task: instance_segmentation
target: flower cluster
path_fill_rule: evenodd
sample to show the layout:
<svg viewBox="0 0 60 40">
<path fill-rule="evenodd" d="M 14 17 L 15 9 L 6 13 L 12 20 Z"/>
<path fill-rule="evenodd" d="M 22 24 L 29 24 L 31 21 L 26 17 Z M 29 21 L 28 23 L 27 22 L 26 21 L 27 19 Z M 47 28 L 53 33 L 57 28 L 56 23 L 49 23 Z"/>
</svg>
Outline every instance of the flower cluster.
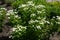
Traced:
<svg viewBox="0 0 60 40">
<path fill-rule="evenodd" d="M 16 35 L 12 37 L 14 40 L 15 37 L 20 38 L 20 36 L 24 35 L 22 34 L 26 32 L 26 26 L 18 25 L 12 28 L 13 34 L 11 35 Z"/>
<path fill-rule="evenodd" d="M 7 10 L 6 16 L 8 17 L 9 21 L 9 22 L 11 25 L 15 25 L 19 24 L 19 23 L 21 20 L 20 21 L 21 17 L 17 15 L 17 12 L 12 11 L 14 10 L 9 10 L 8 12 Z"/>
<path fill-rule="evenodd" d="M 17 25 L 17 26 L 15 26 L 15 28 L 13 27 L 13 31 L 19 32 L 18 31 L 22 31 L 22 29 L 25 29 L 26 30 L 26 26 L 25 27 L 21 25 Z M 17 30 L 18 30 L 18 31 Z"/>
<path fill-rule="evenodd" d="M 57 20 L 59 20 L 55 23 L 60 24 L 60 16 L 57 16 Z"/>
</svg>

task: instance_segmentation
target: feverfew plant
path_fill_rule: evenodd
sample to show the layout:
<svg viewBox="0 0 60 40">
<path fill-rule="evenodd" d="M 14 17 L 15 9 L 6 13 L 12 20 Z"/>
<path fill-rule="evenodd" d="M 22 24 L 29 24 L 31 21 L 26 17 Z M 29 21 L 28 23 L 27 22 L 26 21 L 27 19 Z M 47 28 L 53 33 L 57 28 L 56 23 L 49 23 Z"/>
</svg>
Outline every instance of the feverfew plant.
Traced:
<svg viewBox="0 0 60 40">
<path fill-rule="evenodd" d="M 12 33 L 12 38 L 13 40 L 49 40 L 50 34 L 52 34 L 53 32 L 56 32 L 58 30 L 58 28 L 60 26 L 59 24 L 60 24 L 59 20 L 60 20 L 60 16 L 57 16 L 54 14 L 54 11 L 52 10 L 51 6 L 49 6 L 49 5 L 47 6 L 47 4 L 46 5 L 42 5 L 42 4 L 35 4 L 35 2 L 32 1 L 29 1 L 25 3 L 24 1 L 21 0 L 21 1 L 19 1 L 14 4 L 15 5 L 14 7 L 16 6 L 16 7 L 12 13 L 14 13 L 12 17 L 12 14 L 10 14 L 10 16 L 8 17 L 10 21 L 11 24 L 14 24 L 14 26 L 13 26 L 13 33 Z M 24 29 L 21 30 L 21 27 L 26 27 Z M 19 2 L 21 3 L 19 4 Z M 16 12 L 14 12 L 15 10 Z M 17 19 L 15 19 L 17 17 Z M 17 25 L 19 25 L 18 27 Z M 38 3 L 36 2 L 36 3 Z M 18 18 L 20 18 L 18 19 Z M 52 12 L 53 11 L 53 12 Z M 9 12 L 10 13 L 10 12 Z M 16 13 L 17 12 L 17 13 Z M 16 13 L 16 14 L 15 13 Z M 17 21 L 16 21 L 17 20 Z M 58 26 L 58 27 L 57 27 Z M 54 30 L 53 29 L 54 29 Z M 22 31 L 23 30 L 23 31 Z"/>
<path fill-rule="evenodd" d="M 13 31 L 14 33 L 12 35 L 13 40 L 43 40 L 43 38 L 46 38 L 46 36 L 48 34 L 47 31 L 49 32 L 50 30 L 48 31 L 48 29 L 51 29 L 49 28 L 48 24 L 50 24 L 50 22 L 48 20 L 46 20 L 46 14 L 48 14 L 46 13 L 46 7 L 44 5 L 40 4 L 40 5 L 35 5 L 33 1 L 28 1 L 26 4 L 20 4 L 14 11 L 16 11 L 18 15 L 18 17 L 21 17 L 20 21 L 21 20 L 20 25 L 23 26 L 27 28 L 25 29 L 26 31 L 23 32 L 23 31 L 20 31 L 21 30 L 21 28 L 16 28 L 20 30 L 17 30 L 17 32 L 16 31 Z M 18 34 L 18 33 L 22 33 L 22 34 Z M 16 32 L 17 34 L 15 34 Z M 46 23 L 46 26 L 45 26 Z M 19 26 L 18 26 L 19 27 Z M 17 32 L 18 32 L 18 33 Z M 17 35 L 17 36 L 16 35 Z"/>
<path fill-rule="evenodd" d="M 46 4 L 46 5 L 42 5 L 39 0 L 37 1 L 37 0 L 34 1 L 29 1 L 28 0 L 26 2 L 21 0 L 19 1 L 19 0 L 17 0 L 17 2 L 15 1 L 15 4 L 14 4 L 15 6 L 14 6 L 14 9 L 11 10 L 8 10 L 8 11 L 5 8 L 0 8 L 0 30 L 4 24 L 5 21 L 4 20 L 5 20 L 5 17 L 7 17 L 8 20 L 8 26 L 11 26 L 12 27 L 12 33 L 11 33 L 11 36 L 8 37 L 13 39 L 13 40 L 49 40 L 50 34 L 52 34 L 52 33 L 57 31 L 60 32 L 60 17 L 59 14 L 60 14 L 60 12 L 57 12 L 59 10 L 59 8 L 58 9 L 56 7 L 58 6 L 55 7 L 55 6 L 51 6 Z M 56 11 L 55 8 L 56 8 Z M 56 15 L 56 14 L 58 14 Z M 39 2 L 38 2 L 39 1 Z M 37 3 L 38 2 L 38 3 Z M 39 3 L 39 4 L 38 3 Z M 44 3 L 43 4 L 44 4 Z M 1 31 L 1 30 L 0 31 Z"/>
</svg>

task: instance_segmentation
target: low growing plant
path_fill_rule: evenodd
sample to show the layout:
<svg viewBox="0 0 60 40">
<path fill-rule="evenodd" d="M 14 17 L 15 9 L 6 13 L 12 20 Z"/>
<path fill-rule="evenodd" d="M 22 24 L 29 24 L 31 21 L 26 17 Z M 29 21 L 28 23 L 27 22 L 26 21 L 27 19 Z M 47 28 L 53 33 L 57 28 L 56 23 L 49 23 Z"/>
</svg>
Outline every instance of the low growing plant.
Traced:
<svg viewBox="0 0 60 40">
<path fill-rule="evenodd" d="M 12 38 L 13 40 L 49 40 L 50 34 L 52 34 L 52 32 L 56 32 L 58 30 L 58 27 L 59 27 L 59 21 L 58 20 L 59 18 L 58 17 L 60 17 L 60 16 L 57 15 L 55 16 L 55 14 L 54 11 L 53 11 L 55 8 L 53 10 L 51 10 L 52 9 L 52 7 L 48 5 L 42 5 L 42 4 L 38 4 L 36 5 L 33 1 L 29 1 L 25 3 L 19 3 L 22 2 L 22 1 L 19 2 L 18 0 L 18 3 L 14 4 L 15 5 L 14 7 L 16 8 L 13 10 L 17 12 L 18 17 L 20 17 L 20 19 L 21 21 L 17 24 L 20 25 L 18 26 L 17 25 L 15 26 L 16 29 L 13 32 L 15 32 L 12 34 Z M 25 27 L 24 29 L 21 30 L 21 27 Z M 16 5 L 18 5 L 16 6 Z M 21 26 L 19 27 L 19 26 Z M 27 28 L 25 29 L 25 28 Z M 17 27 L 18 27 L 18 28 Z M 13 28 L 14 29 L 14 28 Z M 22 31 L 23 30 L 23 31 Z M 24 31 L 24 32 L 23 32 Z"/>
</svg>

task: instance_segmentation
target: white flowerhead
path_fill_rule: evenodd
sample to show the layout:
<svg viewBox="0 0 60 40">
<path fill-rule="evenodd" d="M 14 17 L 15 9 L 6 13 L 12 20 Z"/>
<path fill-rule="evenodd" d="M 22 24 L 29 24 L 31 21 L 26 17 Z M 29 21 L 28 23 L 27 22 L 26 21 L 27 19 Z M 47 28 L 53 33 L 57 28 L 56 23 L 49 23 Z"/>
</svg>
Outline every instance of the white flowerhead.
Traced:
<svg viewBox="0 0 60 40">
<path fill-rule="evenodd" d="M 16 15 L 15 14 L 15 18 L 18 18 L 20 16 Z"/>
<path fill-rule="evenodd" d="M 40 15 L 37 19 L 41 19 Z"/>
<path fill-rule="evenodd" d="M 26 29 L 26 26 L 18 25 L 17 24 L 17 28 L 20 30 L 22 28 Z"/>
<path fill-rule="evenodd" d="M 45 6 L 43 5 L 39 5 L 35 6 L 35 8 L 45 8 Z"/>
<path fill-rule="evenodd" d="M 2 10 L 8 10 L 5 8 L 0 8 Z"/>
<path fill-rule="evenodd" d="M 37 14 L 41 14 L 43 12 L 41 11 L 37 11 Z"/>
<path fill-rule="evenodd" d="M 26 7 L 22 10 L 28 10 L 28 7 Z"/>
<path fill-rule="evenodd" d="M 10 19 L 10 17 L 7 18 Z"/>
<path fill-rule="evenodd" d="M 48 21 L 44 21 L 49 24 L 51 23 Z"/>
<path fill-rule="evenodd" d="M 33 17 L 37 15 L 33 13 L 33 14 L 30 15 L 30 17 Z"/>
<path fill-rule="evenodd" d="M 9 38 L 12 38 L 12 35 L 10 35 Z"/>
<path fill-rule="evenodd" d="M 14 31 L 18 28 L 13 28 L 12 31 Z"/>
<path fill-rule="evenodd" d="M 6 13 L 7 16 L 11 15 L 9 14 L 11 13 Z"/>
<path fill-rule="evenodd" d="M 18 8 L 22 8 L 28 6 L 26 4 L 22 4 L 21 6 L 20 4 Z"/>
<path fill-rule="evenodd" d="M 57 16 L 57 19 L 60 20 L 60 16 Z"/>
<path fill-rule="evenodd" d="M 27 6 L 34 6 L 36 4 L 27 4 Z"/>
<path fill-rule="evenodd" d="M 37 20 L 35 20 L 35 22 L 40 22 Z"/>
<path fill-rule="evenodd" d="M 26 7 L 26 5 L 24 4 L 20 5 L 23 7 Z"/>
<path fill-rule="evenodd" d="M 52 17 L 55 18 L 55 16 Z"/>
<path fill-rule="evenodd" d="M 36 22 L 35 21 L 31 19 L 29 22 L 29 24 Z"/>
<path fill-rule="evenodd" d="M 33 4 L 33 1 L 28 1 L 27 4 L 28 2 L 28 7 L 29 5 L 34 6 L 36 4 Z"/>
<path fill-rule="evenodd" d="M 26 3 L 31 4 L 33 3 L 33 1 L 29 1 Z"/>
<path fill-rule="evenodd" d="M 41 27 L 39 26 L 35 26 L 38 28 L 36 29 L 41 29 Z"/>
<path fill-rule="evenodd" d="M 10 15 L 14 15 L 14 11 L 13 10 L 9 10 L 6 15 L 9 16 Z"/>
<path fill-rule="evenodd" d="M 38 23 L 43 25 L 44 23 L 45 22 L 40 22 Z"/>
<path fill-rule="evenodd" d="M 13 10 L 9 10 L 8 13 L 13 12 Z"/>
<path fill-rule="evenodd" d="M 34 27 L 34 25 L 31 26 Z"/>
</svg>

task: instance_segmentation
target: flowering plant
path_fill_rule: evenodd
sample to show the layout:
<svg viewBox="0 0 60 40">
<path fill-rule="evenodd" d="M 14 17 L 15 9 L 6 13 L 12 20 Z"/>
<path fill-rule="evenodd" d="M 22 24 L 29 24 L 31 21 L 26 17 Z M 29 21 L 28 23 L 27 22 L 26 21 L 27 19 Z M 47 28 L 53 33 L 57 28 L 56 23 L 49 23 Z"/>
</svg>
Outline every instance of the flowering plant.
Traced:
<svg viewBox="0 0 60 40">
<path fill-rule="evenodd" d="M 49 40 L 50 34 L 52 34 L 54 32 L 58 31 L 58 32 L 60 31 L 60 15 L 59 14 L 60 14 L 60 12 L 59 12 L 59 7 L 58 6 L 47 5 L 47 4 L 46 5 L 40 4 L 38 1 L 36 2 L 36 0 L 35 0 L 35 2 L 34 1 L 27 1 L 26 2 L 21 0 L 17 0 L 17 1 L 15 1 L 15 4 L 12 5 L 14 6 L 14 9 L 6 11 L 5 8 L 1 8 L 1 10 L 0 10 L 0 21 L 1 23 L 0 23 L 1 25 L 0 26 L 2 26 L 3 21 L 6 15 L 9 22 L 8 23 L 10 24 L 11 27 L 12 27 L 12 30 L 13 31 L 12 33 L 11 36 L 8 37 L 13 39 L 13 40 Z M 37 4 L 36 4 L 37 3 Z"/>
<path fill-rule="evenodd" d="M 18 16 L 19 16 L 21 19 L 20 19 L 21 20 L 20 25 L 26 27 L 26 29 L 24 30 L 24 32 L 23 31 L 19 32 L 20 30 L 16 30 L 14 31 L 14 34 L 12 34 L 12 38 L 13 38 L 13 40 L 17 39 L 16 40 L 18 39 L 18 40 L 46 40 L 46 39 L 49 40 L 50 34 L 52 34 L 53 32 L 56 32 L 58 29 L 59 28 L 59 24 L 60 24 L 59 18 L 60 19 L 60 16 L 57 15 L 55 14 L 57 12 L 53 11 L 56 7 L 55 8 L 50 6 L 50 5 L 47 5 L 47 4 L 46 5 L 42 5 L 42 4 L 35 4 L 35 2 L 34 1 L 27 1 L 25 4 L 23 1 L 18 1 L 17 4 L 14 4 L 14 7 L 15 7 L 14 11 L 16 11 Z M 20 35 L 19 33 L 24 33 Z M 19 29 L 21 29 L 20 27 Z M 15 34 L 15 33 L 17 33 L 17 34 Z M 16 37 L 15 35 L 17 35 Z M 53 30 L 53 29 L 55 29 Z M 16 31 L 18 31 L 16 32 Z M 53 9 L 53 10 L 52 9 Z M 55 13 L 54 13 L 55 12 Z M 19 26 L 18 26 L 19 27 Z M 57 26 L 58 26 L 58 27 Z M 17 28 L 18 29 L 18 28 Z M 13 37 L 14 37 L 14 38 Z M 17 38 L 16 38 L 17 37 Z"/>
<path fill-rule="evenodd" d="M 14 34 L 12 34 L 12 38 L 13 38 L 13 40 L 18 39 L 18 40 L 43 40 L 43 38 L 47 38 L 46 35 L 49 37 L 47 34 L 48 34 L 47 32 L 50 32 L 50 30 L 49 29 L 52 29 L 50 28 L 51 26 L 50 25 L 54 26 L 52 24 L 54 23 L 50 23 L 50 21 L 49 20 L 47 20 L 47 17 L 46 14 L 48 13 L 46 12 L 46 6 L 41 4 L 40 5 L 35 5 L 33 1 L 28 1 L 26 4 L 21 4 L 14 11 L 16 11 L 18 15 L 18 17 L 21 17 L 20 21 L 21 20 L 20 25 L 24 26 L 25 27 L 27 28 L 25 29 L 26 31 L 23 32 L 23 31 L 20 32 L 20 30 L 16 30 L 14 31 Z M 21 33 L 22 32 L 23 34 L 20 35 L 19 33 Z M 19 29 L 21 29 L 20 27 Z M 17 34 L 15 34 L 16 32 Z M 15 28 L 18 29 L 18 28 Z M 14 35 L 17 35 L 17 36 Z M 18 26 L 19 27 L 19 26 Z M 17 32 L 16 31 L 17 31 Z M 17 36 L 18 36 L 18 37 Z M 14 38 L 13 38 L 14 37 Z M 16 37 L 17 37 L 17 38 Z"/>
</svg>

